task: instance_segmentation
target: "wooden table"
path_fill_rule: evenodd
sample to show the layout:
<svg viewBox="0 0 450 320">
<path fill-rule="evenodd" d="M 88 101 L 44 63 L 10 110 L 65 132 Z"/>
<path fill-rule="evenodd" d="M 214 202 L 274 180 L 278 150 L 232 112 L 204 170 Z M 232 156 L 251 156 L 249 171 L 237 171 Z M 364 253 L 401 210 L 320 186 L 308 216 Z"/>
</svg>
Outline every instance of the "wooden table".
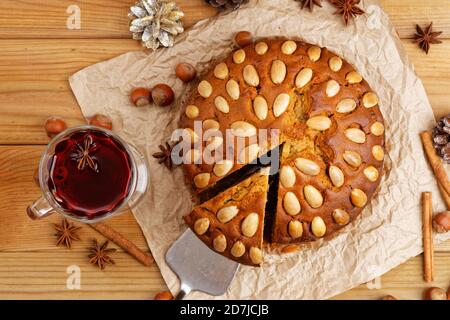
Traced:
<svg viewBox="0 0 450 320">
<path fill-rule="evenodd" d="M 116 264 L 102 272 L 87 262 L 87 248 L 94 237 L 103 240 L 101 236 L 88 227 L 83 227 L 80 233 L 82 241 L 76 242 L 71 250 L 55 246 L 53 224 L 61 219 L 55 216 L 39 222 L 30 222 L 25 213 L 26 206 L 39 196 L 39 190 L 32 177 L 44 145 L 49 141 L 43 129 L 43 124 L 48 115 L 63 115 L 70 125 L 83 124 L 84 120 L 67 82 L 68 76 L 87 66 L 132 50 L 142 50 L 137 42 L 129 39 L 127 13 L 132 0 L 20 0 L 1 0 L 0 5 L 0 298 L 13 299 L 25 298 L 56 299 L 62 298 L 77 299 L 119 298 L 124 299 L 152 299 L 155 293 L 166 288 L 157 266 L 144 267 L 121 250 L 114 254 Z M 450 2 L 446 0 L 383 0 L 384 9 L 388 12 L 419 75 L 423 81 L 436 117 L 450 112 Z M 389 293 L 404 299 L 420 299 L 423 288 L 427 286 L 422 280 L 422 259 L 419 255 L 387 273 L 370 287 L 381 285 L 381 289 L 369 289 L 367 285 L 362 285 L 337 297 L 344 299 L 374 299 Z M 424 24 L 434 20 L 435 29 L 444 31 L 442 44 L 433 46 L 428 57 L 411 42 L 415 23 Z M 130 211 L 107 222 L 146 251 L 147 245 L 141 232 Z M 450 285 L 450 241 L 436 247 L 436 285 L 446 288 Z M 201 19 L 215 15 L 216 11 L 199 0 L 176 0 L 186 13 L 185 24 L 189 26 Z M 71 264 L 81 267 L 81 290 L 66 290 L 67 269 Z M 70 5 L 78 5 L 81 10 L 81 30 L 66 29 L 67 9 Z"/>
</svg>

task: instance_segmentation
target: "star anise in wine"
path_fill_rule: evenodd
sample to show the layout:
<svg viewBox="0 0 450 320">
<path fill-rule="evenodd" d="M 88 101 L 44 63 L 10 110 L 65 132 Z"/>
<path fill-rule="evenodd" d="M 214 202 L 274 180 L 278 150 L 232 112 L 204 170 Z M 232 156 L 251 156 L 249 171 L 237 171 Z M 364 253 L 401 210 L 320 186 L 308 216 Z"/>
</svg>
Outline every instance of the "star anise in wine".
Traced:
<svg viewBox="0 0 450 320">
<path fill-rule="evenodd" d="M 301 2 L 301 9 L 308 7 L 309 11 L 311 11 L 312 13 L 314 5 L 321 7 L 322 7 L 321 2 L 321 0 L 295 0 Z"/>
<path fill-rule="evenodd" d="M 88 256 L 90 260 L 88 261 L 92 264 L 97 265 L 102 271 L 108 263 L 112 265 L 116 263 L 114 261 L 109 255 L 109 254 L 116 251 L 117 250 L 113 248 L 107 249 L 109 242 L 107 239 L 100 247 L 96 239 L 94 239 L 93 242 L 93 246 L 89 249 L 91 253 Z"/>
<path fill-rule="evenodd" d="M 421 48 L 428 54 L 430 46 L 430 44 L 438 44 L 443 42 L 437 38 L 442 34 L 442 31 L 437 32 L 433 32 L 432 29 L 433 22 L 431 22 L 429 26 L 427 28 L 423 29 L 417 24 L 416 25 L 416 29 L 415 40 L 414 40 L 419 46 Z"/>
<path fill-rule="evenodd" d="M 92 157 L 92 153 L 97 147 L 92 138 L 91 135 L 86 135 L 82 145 L 78 143 L 76 145 L 76 150 L 72 158 L 79 163 L 77 165 L 78 170 L 84 170 L 86 165 L 90 168 L 95 172 L 98 172 L 98 165 Z"/>
<path fill-rule="evenodd" d="M 174 146 L 175 145 L 172 145 L 167 142 L 164 143 L 166 144 L 159 145 L 160 152 L 153 153 L 153 157 L 157 159 L 158 159 L 158 163 L 163 164 L 169 169 L 171 170 L 173 166 L 172 158 L 171 157 L 171 153 Z"/>
<path fill-rule="evenodd" d="M 358 15 L 362 15 L 366 12 L 357 6 L 360 2 L 360 0 L 330 0 L 330 3 L 338 9 L 335 13 L 336 14 L 342 14 L 345 25 L 348 25 L 350 18 L 354 18 Z"/>
<path fill-rule="evenodd" d="M 77 235 L 77 231 L 82 227 L 78 227 L 71 223 L 66 219 L 63 219 L 62 223 L 60 224 L 54 224 L 54 227 L 57 232 L 55 235 L 57 238 L 56 246 L 63 245 L 67 247 L 67 248 L 71 248 L 72 242 L 76 240 L 80 240 L 79 236 Z"/>
</svg>

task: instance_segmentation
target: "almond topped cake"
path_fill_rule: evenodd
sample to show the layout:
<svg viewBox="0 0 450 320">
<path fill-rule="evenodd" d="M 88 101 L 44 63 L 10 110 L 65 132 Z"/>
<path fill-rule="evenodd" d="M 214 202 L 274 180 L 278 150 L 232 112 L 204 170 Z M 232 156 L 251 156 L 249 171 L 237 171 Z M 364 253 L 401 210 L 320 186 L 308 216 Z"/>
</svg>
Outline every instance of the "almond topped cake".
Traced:
<svg viewBox="0 0 450 320">
<path fill-rule="evenodd" d="M 370 201 L 380 181 L 384 155 L 384 129 L 383 118 L 378 105 L 378 97 L 351 65 L 327 49 L 299 41 L 280 39 L 265 39 L 237 50 L 201 78 L 195 91 L 188 100 L 179 124 L 189 138 L 190 149 L 184 154 L 190 161 L 184 164 L 186 178 L 202 203 L 186 219 L 190 227 L 213 249 L 217 230 L 226 230 L 227 248 L 233 245 L 227 237 L 240 240 L 247 254 L 256 243 L 248 244 L 242 230 L 242 217 L 238 214 L 217 226 L 218 205 L 227 201 L 236 188 L 242 193 L 251 180 L 262 179 L 250 163 L 277 147 L 280 152 L 277 160 L 278 172 L 270 177 L 271 187 L 266 183 L 258 183 L 258 198 L 244 196 L 233 199 L 233 206 L 239 207 L 239 201 L 245 202 L 245 208 L 252 208 L 249 202 L 254 201 L 253 211 L 258 215 L 259 228 L 264 229 L 265 242 L 282 245 L 312 241 L 329 236 L 352 221 Z M 239 257 L 226 250 L 216 250 L 244 264 L 259 265 L 246 254 Z M 267 193 L 266 220 L 262 218 L 261 200 L 266 198 Z M 204 161 L 208 154 L 214 156 L 215 161 Z M 196 225 L 201 225 L 200 232 Z"/>
</svg>

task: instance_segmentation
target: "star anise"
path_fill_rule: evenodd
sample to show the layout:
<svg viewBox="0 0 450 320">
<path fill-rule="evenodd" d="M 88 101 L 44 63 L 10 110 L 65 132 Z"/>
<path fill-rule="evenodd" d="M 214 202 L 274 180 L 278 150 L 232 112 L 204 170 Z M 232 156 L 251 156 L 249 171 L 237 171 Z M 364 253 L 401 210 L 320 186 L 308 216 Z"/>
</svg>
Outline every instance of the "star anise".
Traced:
<svg viewBox="0 0 450 320">
<path fill-rule="evenodd" d="M 93 171 L 98 172 L 98 166 L 92 157 L 92 153 L 97 147 L 92 138 L 91 135 L 86 135 L 82 146 L 78 142 L 76 145 L 77 148 L 72 158 L 79 163 L 77 165 L 78 170 L 84 170 L 87 164 Z"/>
<path fill-rule="evenodd" d="M 90 260 L 88 261 L 92 264 L 96 265 L 102 270 L 105 268 L 106 264 L 111 264 L 111 265 L 115 264 L 114 260 L 109 256 L 109 254 L 116 251 L 117 250 L 113 248 L 107 249 L 109 242 L 107 239 L 100 247 L 96 239 L 94 239 L 93 242 L 93 246 L 89 249 L 91 253 L 88 256 Z"/>
<path fill-rule="evenodd" d="M 63 219 L 62 223 L 58 225 L 59 224 L 54 224 L 54 227 L 57 232 L 55 235 L 57 238 L 56 246 L 63 245 L 67 247 L 67 248 L 71 248 L 72 242 L 76 240 L 81 240 L 80 239 L 76 232 L 82 228 L 76 226 L 68 221 L 67 219 Z"/>
<path fill-rule="evenodd" d="M 153 157 L 157 159 L 158 159 L 158 163 L 162 164 L 163 163 L 167 168 L 171 170 L 173 166 L 172 158 L 171 157 L 171 153 L 174 146 L 175 145 L 171 145 L 167 142 L 165 142 L 165 145 L 159 145 L 160 152 L 153 153 Z"/>
<path fill-rule="evenodd" d="M 424 30 L 417 24 L 416 25 L 416 29 L 415 40 L 414 40 L 419 46 L 421 48 L 428 54 L 429 48 L 430 48 L 430 44 L 438 44 L 443 42 L 437 38 L 442 34 L 442 31 L 437 32 L 433 32 L 432 29 L 433 22 L 431 22 L 429 26 Z"/>
<path fill-rule="evenodd" d="M 366 12 L 357 6 L 360 2 L 360 0 L 329 0 L 331 4 L 337 8 L 337 10 L 334 14 L 342 14 L 345 25 L 348 25 L 350 18 L 354 18 L 358 15 L 362 15 Z"/>
<path fill-rule="evenodd" d="M 321 2 L 321 0 L 295 0 L 301 2 L 301 9 L 305 9 L 303 8 L 308 7 L 310 12 L 314 11 L 313 10 L 314 5 L 321 7 L 322 7 Z"/>
</svg>

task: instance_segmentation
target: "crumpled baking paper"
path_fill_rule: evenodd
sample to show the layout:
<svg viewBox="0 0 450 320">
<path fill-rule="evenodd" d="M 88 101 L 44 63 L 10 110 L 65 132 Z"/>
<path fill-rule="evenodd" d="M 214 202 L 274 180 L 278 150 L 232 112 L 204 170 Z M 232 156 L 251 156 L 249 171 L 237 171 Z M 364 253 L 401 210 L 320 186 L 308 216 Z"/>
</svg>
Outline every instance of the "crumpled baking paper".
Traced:
<svg viewBox="0 0 450 320">
<path fill-rule="evenodd" d="M 387 150 L 384 176 L 378 193 L 358 219 L 329 241 L 323 241 L 295 253 L 281 255 L 276 253 L 267 253 L 262 268 L 241 267 L 226 294 L 218 298 L 199 292 L 193 292 L 187 297 L 195 299 L 215 298 L 230 299 L 323 299 L 331 297 L 377 277 L 422 252 L 421 191 L 432 191 L 435 211 L 444 209 L 434 177 L 425 159 L 418 132 L 431 128 L 435 122 L 423 85 L 417 76 L 388 17 L 377 1 L 367 0 L 360 2 L 366 12 L 345 28 L 341 16 L 332 14 L 336 10 L 324 1 L 322 9 L 316 7 L 313 13 L 300 9 L 299 2 L 288 0 L 253 0 L 239 10 L 202 21 L 178 38 L 174 47 L 153 52 L 140 51 L 127 53 L 113 59 L 85 68 L 70 77 L 70 84 L 84 115 L 88 117 L 96 113 L 103 113 L 112 117 L 116 132 L 135 145 L 148 157 L 150 165 L 150 188 L 145 200 L 133 212 L 142 229 L 166 283 L 172 292 L 178 292 L 179 282 L 163 259 L 167 249 L 185 229 L 182 216 L 189 212 L 192 206 L 189 189 L 185 186 L 182 169 L 178 168 L 171 172 L 157 163 L 151 156 L 160 143 L 169 139 L 183 109 L 182 99 L 191 88 L 175 78 L 174 67 L 181 61 L 189 62 L 202 72 L 212 67 L 211 61 L 233 50 L 233 36 L 239 30 L 249 30 L 257 37 L 286 36 L 329 48 L 355 66 L 380 98 L 380 105 L 386 124 Z M 173 107 L 163 108 L 155 106 L 138 108 L 130 105 L 129 94 L 132 88 L 141 86 L 150 87 L 161 82 L 171 85 L 176 93 L 177 101 Z M 437 236 L 436 243 L 449 238 L 450 234 Z"/>
</svg>

